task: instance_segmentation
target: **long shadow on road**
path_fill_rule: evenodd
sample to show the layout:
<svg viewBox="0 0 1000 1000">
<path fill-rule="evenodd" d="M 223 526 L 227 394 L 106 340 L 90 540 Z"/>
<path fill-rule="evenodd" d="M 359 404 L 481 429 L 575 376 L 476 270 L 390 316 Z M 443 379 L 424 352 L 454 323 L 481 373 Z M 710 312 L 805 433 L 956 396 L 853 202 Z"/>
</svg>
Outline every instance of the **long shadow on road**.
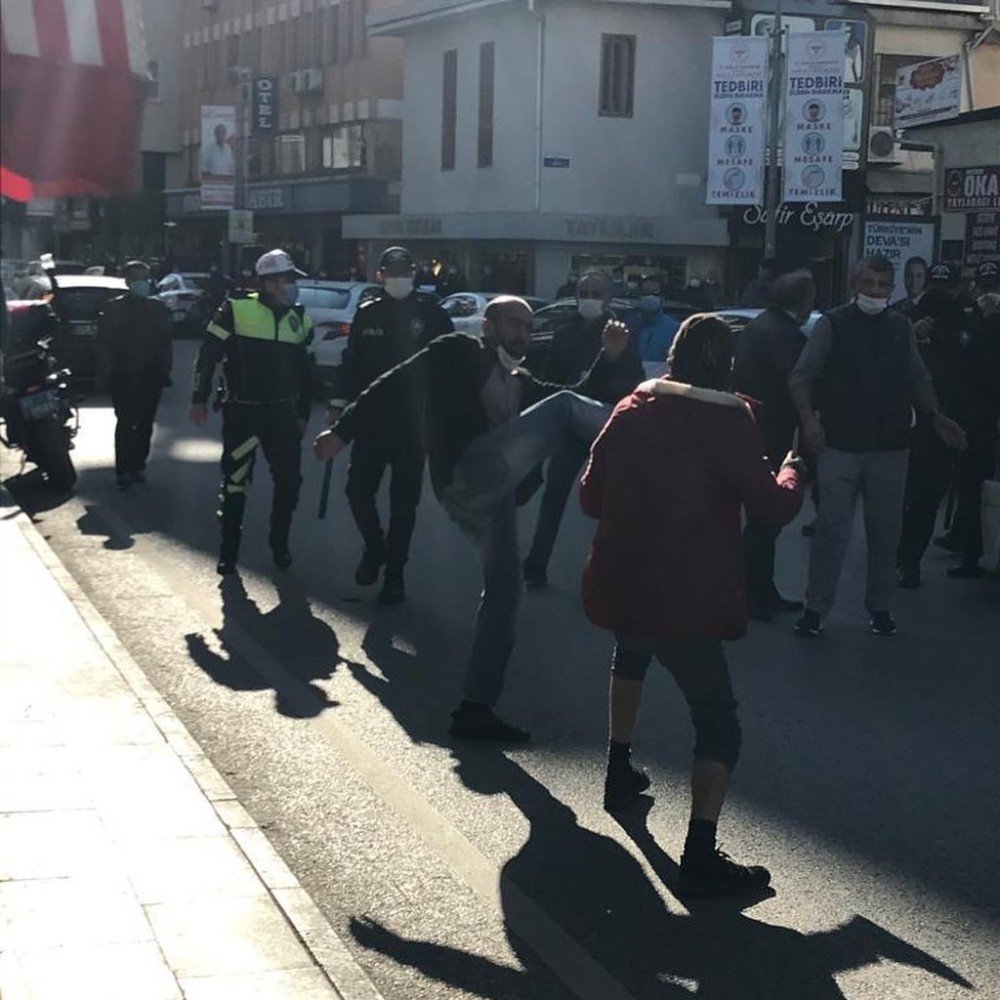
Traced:
<svg viewBox="0 0 1000 1000">
<path fill-rule="evenodd" d="M 505 1000 L 530 988 L 541 957 L 579 996 L 609 998 L 691 997 L 750 1000 L 837 1000 L 844 997 L 833 976 L 887 959 L 924 970 L 965 988 L 972 986 L 955 971 L 862 916 L 856 916 L 832 930 L 807 934 L 754 920 L 742 911 L 755 900 L 708 902 L 690 906 L 687 914 L 672 913 L 634 855 L 616 840 L 580 826 L 575 813 L 501 750 L 441 738 L 441 726 L 420 692 L 421 681 L 412 656 L 394 647 L 390 631 L 376 622 L 366 636 L 364 651 L 381 672 L 381 678 L 359 664 L 349 664 L 354 676 L 391 712 L 415 742 L 444 745 L 453 755 L 456 772 L 468 789 L 483 796 L 506 795 L 530 823 L 529 839 L 501 870 L 500 887 L 504 921 L 511 947 L 526 969 L 513 970 L 477 956 L 431 942 L 409 939 L 374 921 L 355 919 L 351 929 L 359 942 L 444 983 L 492 1000 Z M 619 822 L 669 890 L 677 868 L 646 826 L 649 801 Z"/>
</svg>

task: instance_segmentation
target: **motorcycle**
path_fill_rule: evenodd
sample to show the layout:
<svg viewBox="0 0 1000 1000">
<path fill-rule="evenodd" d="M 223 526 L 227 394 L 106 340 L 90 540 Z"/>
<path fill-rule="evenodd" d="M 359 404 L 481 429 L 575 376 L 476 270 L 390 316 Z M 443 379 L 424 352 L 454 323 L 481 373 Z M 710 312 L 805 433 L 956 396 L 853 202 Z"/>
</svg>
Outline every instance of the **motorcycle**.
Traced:
<svg viewBox="0 0 1000 1000">
<path fill-rule="evenodd" d="M 59 335 L 59 321 L 48 302 L 12 303 L 7 310 L 7 329 L 0 357 L 0 414 L 7 432 L 0 439 L 6 446 L 18 449 L 43 472 L 50 486 L 61 493 L 73 490 L 77 476 L 70 454 L 79 424 L 79 415 L 71 401 L 68 385 L 70 370 L 59 367 L 54 345 Z"/>
</svg>

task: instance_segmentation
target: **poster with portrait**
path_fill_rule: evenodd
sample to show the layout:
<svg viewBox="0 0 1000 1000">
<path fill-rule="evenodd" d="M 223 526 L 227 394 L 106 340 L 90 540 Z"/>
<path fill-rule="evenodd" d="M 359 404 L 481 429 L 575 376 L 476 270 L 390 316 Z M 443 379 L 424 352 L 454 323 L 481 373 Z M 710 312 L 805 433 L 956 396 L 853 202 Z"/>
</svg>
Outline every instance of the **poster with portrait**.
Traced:
<svg viewBox="0 0 1000 1000">
<path fill-rule="evenodd" d="M 932 219 L 897 218 L 893 219 L 867 219 L 864 232 L 864 255 L 879 255 L 891 261 L 895 268 L 894 286 L 890 298 L 890 304 L 905 299 L 914 299 L 923 292 L 926 282 L 927 269 L 935 259 L 936 226 Z"/>
<path fill-rule="evenodd" d="M 746 36 L 727 36 L 713 38 L 710 124 L 706 204 L 756 204 L 763 200 L 765 125 L 764 108 L 767 66 L 768 39 Z"/>
<path fill-rule="evenodd" d="M 894 128 L 901 129 L 948 119 L 959 115 L 962 87 L 960 57 L 956 56 L 928 60 L 898 69 L 894 97 Z"/>
<path fill-rule="evenodd" d="M 845 35 L 842 31 L 790 34 L 788 47 L 784 141 L 783 201 L 788 202 L 837 202 L 842 200 Z"/>
<path fill-rule="evenodd" d="M 233 105 L 201 105 L 201 136 L 200 159 L 201 203 L 203 209 L 229 209 L 234 207 L 235 189 L 235 172 L 236 114 Z"/>
</svg>

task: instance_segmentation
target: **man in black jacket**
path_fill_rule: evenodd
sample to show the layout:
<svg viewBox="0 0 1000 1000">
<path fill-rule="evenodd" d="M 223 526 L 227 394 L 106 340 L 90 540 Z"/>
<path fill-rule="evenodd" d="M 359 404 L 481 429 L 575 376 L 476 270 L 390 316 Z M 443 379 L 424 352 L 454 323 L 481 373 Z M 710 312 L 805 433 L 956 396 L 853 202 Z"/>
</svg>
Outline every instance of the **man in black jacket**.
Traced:
<svg viewBox="0 0 1000 1000">
<path fill-rule="evenodd" d="M 561 385 L 574 385 L 591 369 L 602 348 L 602 330 L 614 316 L 609 307 L 609 282 L 604 272 L 592 271 L 581 276 L 577 291 L 577 310 L 569 321 L 555 331 L 551 348 L 543 366 L 542 377 L 548 382 Z M 559 450 L 548 463 L 545 487 L 540 505 L 538 519 L 530 551 L 523 565 L 524 581 L 529 588 L 541 588 L 547 584 L 547 569 L 570 493 L 587 457 L 590 442 L 579 442 L 575 449 Z M 644 379 L 644 371 L 634 337 L 627 345 L 613 381 L 601 388 L 613 402 L 627 395 Z"/>
<path fill-rule="evenodd" d="M 353 444 L 345 494 L 364 543 L 364 551 L 354 579 L 362 587 L 375 583 L 384 564 L 386 568 L 379 603 L 392 604 L 404 599 L 404 569 L 415 524 L 424 471 L 424 450 L 421 438 L 424 387 L 420 378 L 414 372 L 399 381 L 396 399 L 379 412 L 377 419 L 358 431 Z M 383 253 L 378 266 L 383 280 L 383 290 L 360 306 L 353 321 L 340 369 L 340 398 L 331 402 L 329 417 L 333 419 L 375 379 L 425 347 L 433 338 L 454 331 L 451 320 L 432 296 L 414 290 L 415 263 L 408 249 L 393 246 Z M 376 495 L 387 466 L 391 468 L 389 532 L 385 535 L 376 505 Z"/>
<path fill-rule="evenodd" d="M 104 371 L 116 415 L 115 448 L 116 477 L 119 490 L 129 489 L 132 484 L 145 482 L 145 467 L 149 454 L 154 421 L 162 389 L 169 383 L 173 352 L 173 331 L 171 314 L 164 304 L 150 297 L 151 287 L 149 266 L 142 261 L 134 260 L 126 264 L 124 276 L 129 288 L 127 293 L 108 302 L 98 319 L 98 332 Z"/>
<path fill-rule="evenodd" d="M 866 605 L 870 615 L 870 631 L 877 636 L 894 635 L 897 627 L 889 611 L 895 585 L 895 563 L 901 528 L 913 404 L 928 414 L 935 433 L 950 447 L 966 447 L 964 430 L 941 411 L 931 378 L 918 352 L 911 323 L 905 316 L 887 307 L 894 276 L 893 263 L 880 256 L 862 258 L 854 271 L 855 302 L 830 311 L 818 321 L 789 379 L 790 394 L 797 410 L 805 446 L 817 459 L 821 504 L 811 549 L 806 607 L 794 630 L 801 636 L 817 636 L 822 630 L 822 618 L 831 610 L 853 525 L 858 496 L 863 500 L 868 554 Z M 820 414 L 815 413 L 811 387 L 820 376 L 824 383 Z"/>
<path fill-rule="evenodd" d="M 796 426 L 796 415 L 788 387 L 788 379 L 806 342 L 802 327 L 808 319 L 816 300 L 816 287 L 810 271 L 800 270 L 779 276 L 770 287 L 770 306 L 745 328 L 738 338 L 734 370 L 734 389 L 760 402 L 758 421 L 772 471 L 777 472 L 787 452 L 791 450 Z M 802 610 L 802 603 L 785 599 L 778 592 L 774 582 L 776 541 L 780 530 L 748 520 L 744 533 L 748 601 L 750 618 L 768 621 L 777 613 Z"/>
<path fill-rule="evenodd" d="M 493 299 L 484 315 L 483 340 L 461 334 L 445 335 L 371 384 L 330 429 L 316 439 L 316 457 L 323 461 L 333 459 L 361 429 L 372 425 L 397 394 L 402 381 L 414 375 L 426 381 L 425 436 L 433 489 L 448 513 L 476 547 L 483 568 L 484 584 L 467 671 L 463 702 L 453 715 L 452 736 L 522 742 L 529 734 L 499 719 L 493 710 L 499 698 L 515 638 L 516 615 L 521 589 L 515 501 L 519 484 L 544 459 L 581 441 L 593 441 L 611 411 L 607 388 L 614 383 L 628 338 L 628 327 L 613 320 L 605 325 L 603 351 L 573 392 L 559 391 L 562 387 L 538 381 L 520 366 L 530 342 L 531 309 L 526 302 L 511 295 Z"/>
</svg>

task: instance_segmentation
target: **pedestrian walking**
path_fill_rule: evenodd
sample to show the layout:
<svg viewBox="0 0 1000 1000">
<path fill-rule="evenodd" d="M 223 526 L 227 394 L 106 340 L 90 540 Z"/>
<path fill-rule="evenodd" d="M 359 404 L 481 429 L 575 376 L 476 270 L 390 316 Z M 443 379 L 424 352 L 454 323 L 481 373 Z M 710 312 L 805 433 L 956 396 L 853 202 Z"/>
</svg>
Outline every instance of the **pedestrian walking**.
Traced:
<svg viewBox="0 0 1000 1000">
<path fill-rule="evenodd" d="M 262 448 L 275 484 L 268 537 L 275 565 L 282 570 L 291 565 L 289 532 L 301 485 L 301 438 L 309 419 L 312 381 L 312 324 L 297 298 L 296 269 L 290 256 L 279 248 L 263 254 L 254 265 L 260 292 L 226 299 L 209 324 L 196 360 L 190 418 L 199 427 L 206 426 L 207 402 L 217 364 L 223 365 L 222 427 L 223 445 L 220 507 L 221 544 L 217 572 L 225 576 L 235 572 L 242 532 L 242 523 L 258 447 Z"/>
<path fill-rule="evenodd" d="M 739 337 L 735 355 L 733 385 L 737 391 L 759 402 L 758 421 L 767 457 L 773 471 L 777 471 L 785 455 L 792 447 L 796 423 L 796 413 L 788 388 L 788 379 L 806 342 L 802 328 L 809 318 L 816 300 L 816 286 L 810 271 L 799 270 L 777 277 L 769 289 L 770 305 L 743 330 Z M 748 518 L 743 534 L 747 576 L 747 586 L 750 618 L 769 621 L 775 614 L 802 610 L 802 602 L 784 598 L 775 586 L 775 548 L 780 529 Z"/>
<path fill-rule="evenodd" d="M 745 286 L 740 296 L 739 304 L 740 308 L 766 308 L 769 302 L 768 295 L 770 283 L 775 277 L 774 264 L 769 261 L 761 261 L 758 265 L 756 277 Z"/>
<path fill-rule="evenodd" d="M 681 323 L 663 309 L 663 288 L 661 279 L 655 275 L 643 277 L 641 284 L 637 315 L 629 322 L 646 377 L 654 378 L 664 375 L 667 369 L 667 358 L 672 343 Z"/>
<path fill-rule="evenodd" d="M 123 491 L 138 483 L 144 483 L 156 413 L 163 388 L 170 383 L 173 353 L 173 331 L 171 314 L 164 304 L 150 297 L 152 285 L 149 266 L 144 261 L 134 260 L 126 263 L 125 272 L 128 292 L 109 301 L 98 318 L 98 335 L 104 376 L 110 392 L 116 418 L 115 443 L 115 471 L 118 488 Z"/>
<path fill-rule="evenodd" d="M 602 331 L 614 316 L 610 308 L 610 285 L 604 272 L 592 271 L 581 276 L 577 290 L 577 309 L 568 321 L 555 331 L 550 352 L 542 369 L 542 377 L 551 384 L 575 385 L 591 369 L 602 348 Z M 576 449 L 563 449 L 551 457 L 546 472 L 546 481 L 531 547 L 523 565 L 524 581 L 531 590 L 547 586 L 547 569 L 572 487 L 584 466 L 590 442 L 578 442 Z M 626 346 L 624 355 L 612 382 L 602 387 L 609 402 L 615 402 L 630 392 L 645 376 L 634 337 Z"/>
<path fill-rule="evenodd" d="M 897 626 L 890 613 L 895 584 L 895 564 L 902 523 L 912 402 L 927 414 L 937 435 L 952 448 L 966 447 L 963 429 L 941 410 L 929 373 L 917 350 L 913 328 L 906 316 L 887 308 L 894 277 L 893 264 L 881 256 L 868 256 L 857 264 L 853 276 L 854 302 L 831 310 L 818 321 L 788 381 L 805 445 L 816 458 L 821 502 L 811 547 L 805 611 L 794 627 L 800 636 L 816 636 L 833 605 L 859 495 L 863 502 L 868 564 L 866 603 L 873 635 L 895 635 Z M 813 386 L 822 377 L 823 391 L 818 415 L 814 407 Z"/>
<path fill-rule="evenodd" d="M 401 384 L 412 376 L 426 382 L 425 435 L 432 487 L 446 511 L 477 549 L 484 581 L 465 678 L 464 699 L 453 715 L 450 734 L 464 738 L 523 742 L 529 734 L 497 717 L 495 710 L 514 645 L 521 586 L 516 513 L 519 485 L 542 461 L 559 452 L 593 440 L 610 413 L 608 387 L 614 384 L 629 335 L 625 324 L 609 321 L 603 330 L 603 350 L 574 391 L 539 381 L 521 366 L 530 342 L 531 308 L 523 299 L 503 294 L 490 302 L 485 312 L 482 338 L 456 333 L 435 339 L 423 350 L 374 381 L 315 442 L 316 457 L 322 461 L 333 459 L 362 430 L 378 421 L 384 407 L 391 406 Z"/>
<path fill-rule="evenodd" d="M 375 584 L 384 565 L 385 571 L 379 602 L 385 604 L 399 603 L 405 597 L 404 570 L 408 557 L 424 475 L 425 455 L 422 441 L 424 385 L 415 371 L 398 380 L 396 396 L 354 437 L 345 493 L 365 547 L 354 577 L 360 587 Z M 452 321 L 432 296 L 414 290 L 415 264 L 408 249 L 393 246 L 383 253 L 378 265 L 383 288 L 359 306 L 352 325 L 340 367 L 339 398 L 332 401 L 328 419 L 333 421 L 372 381 L 422 349 L 434 338 L 453 331 Z M 375 498 L 387 468 L 391 470 L 388 533 L 383 530 Z"/>
<path fill-rule="evenodd" d="M 716 827 L 740 749 L 741 733 L 723 642 L 744 636 L 748 624 L 740 527 L 741 504 L 757 522 L 778 528 L 793 518 L 801 506 L 801 460 L 788 455 L 775 478 L 765 459 L 763 439 L 747 401 L 725 390 L 730 380 L 734 334 L 724 319 L 698 314 L 684 321 L 671 349 L 671 377 L 646 382 L 620 404 L 594 444 L 580 493 L 583 510 L 599 522 L 582 580 L 585 610 L 592 623 L 614 632 L 616 638 L 609 698 L 610 740 L 603 804 L 610 812 L 626 808 L 649 786 L 649 777 L 631 763 L 631 747 L 645 674 L 654 655 L 671 673 L 688 703 L 695 731 L 691 814 L 680 869 L 680 892 L 690 896 L 723 896 L 764 889 L 771 879 L 765 867 L 739 865 L 716 848 Z"/>
</svg>

